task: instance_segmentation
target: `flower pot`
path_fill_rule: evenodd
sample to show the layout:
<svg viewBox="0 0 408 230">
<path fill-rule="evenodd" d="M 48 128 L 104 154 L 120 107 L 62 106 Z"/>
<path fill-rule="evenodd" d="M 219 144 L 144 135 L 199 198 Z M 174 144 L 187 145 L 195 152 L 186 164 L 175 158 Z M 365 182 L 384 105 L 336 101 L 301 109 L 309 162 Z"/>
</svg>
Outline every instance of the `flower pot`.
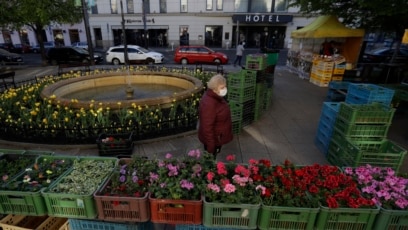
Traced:
<svg viewBox="0 0 408 230">
<path fill-rule="evenodd" d="M 316 229 L 373 229 L 373 225 L 376 217 L 379 212 L 379 208 L 329 208 L 324 206 L 320 206 L 320 211 L 317 217 L 316 222 Z"/>
<path fill-rule="evenodd" d="M 98 147 L 100 157 L 101 156 L 108 156 L 127 155 L 131 155 L 133 150 L 134 145 L 133 142 L 133 132 L 129 133 L 119 134 L 106 134 L 104 133 L 100 134 L 96 142 Z"/>
<path fill-rule="evenodd" d="M 156 223 L 179 224 L 193 224 L 197 225 L 202 223 L 202 211 L 203 203 L 202 199 L 200 200 L 184 200 L 162 199 L 157 199 L 150 196 L 149 197 L 151 216 L 151 222 Z"/>
<path fill-rule="evenodd" d="M 296 229 L 313 230 L 315 221 L 320 208 L 309 208 L 293 207 L 271 206 L 261 205 L 259 212 L 258 219 L 258 228 L 263 230 L 264 229 Z"/>
<path fill-rule="evenodd" d="M 393 210 L 385 209 L 381 207 L 378 215 L 375 221 L 374 228 L 376 230 L 382 230 L 401 229 L 408 229 L 408 210 Z"/>
<path fill-rule="evenodd" d="M 203 225 L 206 227 L 225 227 L 237 229 L 256 229 L 257 225 L 257 221 L 258 213 L 260 208 L 260 204 L 232 204 L 224 203 L 208 202 L 204 199 L 203 210 Z"/>
<path fill-rule="evenodd" d="M 148 198 L 148 193 L 146 193 L 144 197 L 120 196 L 111 196 L 100 194 L 110 182 L 111 181 L 106 181 L 104 185 L 94 193 L 94 197 L 97 207 L 98 219 L 109 221 L 119 221 L 142 222 L 147 222 L 150 218 L 150 208 Z"/>
</svg>

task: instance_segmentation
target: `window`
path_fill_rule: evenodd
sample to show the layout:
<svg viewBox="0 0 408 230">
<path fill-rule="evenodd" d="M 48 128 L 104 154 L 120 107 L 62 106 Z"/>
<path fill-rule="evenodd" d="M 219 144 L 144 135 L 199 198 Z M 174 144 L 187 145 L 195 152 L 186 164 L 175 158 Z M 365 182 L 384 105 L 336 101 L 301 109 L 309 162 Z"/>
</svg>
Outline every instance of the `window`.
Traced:
<svg viewBox="0 0 408 230">
<path fill-rule="evenodd" d="M 213 0 L 206 0 L 206 10 L 212 10 L 213 8 Z"/>
<path fill-rule="evenodd" d="M 133 14 L 134 12 L 134 5 L 133 0 L 127 0 L 127 13 L 129 14 Z"/>
<path fill-rule="evenodd" d="M 144 0 L 143 3 L 144 3 L 143 8 L 145 12 L 146 13 L 150 13 L 150 0 Z"/>
<path fill-rule="evenodd" d="M 167 0 L 160 0 L 160 13 L 167 13 Z"/>
<path fill-rule="evenodd" d="M 216 10 L 223 10 L 223 0 L 216 0 Z"/>
<path fill-rule="evenodd" d="M 116 14 L 118 13 L 117 2 L 116 0 L 110 0 L 111 6 L 111 12 L 112 14 Z"/>
<path fill-rule="evenodd" d="M 181 3 L 180 7 L 180 11 L 183 12 L 187 12 L 188 10 L 187 0 L 181 0 L 180 3 Z"/>
<path fill-rule="evenodd" d="M 274 11 L 277 12 L 287 12 L 288 0 L 275 0 L 275 4 Z"/>
<path fill-rule="evenodd" d="M 272 0 L 258 0 L 256 1 L 251 1 L 251 5 L 250 12 L 255 13 L 266 13 L 271 12 L 272 7 Z"/>
<path fill-rule="evenodd" d="M 249 0 L 235 0 L 235 5 L 234 3 L 235 8 L 235 12 L 248 12 L 248 8 Z"/>
</svg>

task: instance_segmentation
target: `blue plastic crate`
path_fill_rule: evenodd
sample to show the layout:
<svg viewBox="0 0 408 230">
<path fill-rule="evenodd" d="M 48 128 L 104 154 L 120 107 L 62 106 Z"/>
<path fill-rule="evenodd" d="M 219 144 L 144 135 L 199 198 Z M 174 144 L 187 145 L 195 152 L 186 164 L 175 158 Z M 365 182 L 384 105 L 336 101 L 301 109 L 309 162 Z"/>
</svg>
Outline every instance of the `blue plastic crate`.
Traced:
<svg viewBox="0 0 408 230">
<path fill-rule="evenodd" d="M 342 81 L 341 82 L 337 81 L 331 81 L 328 86 L 329 89 L 344 90 L 348 90 L 349 85 L 351 84 L 350 82 L 346 82 Z"/>
<path fill-rule="evenodd" d="M 330 142 L 331 140 L 331 134 L 330 136 L 325 134 L 326 133 L 320 132 L 318 131 L 316 136 L 315 139 L 315 144 L 318 149 L 326 156 L 327 156 L 328 151 Z"/>
<path fill-rule="evenodd" d="M 326 124 L 331 125 L 333 125 L 337 117 L 338 112 L 340 107 L 340 102 L 324 102 L 323 104 L 320 120 L 324 120 Z"/>
<path fill-rule="evenodd" d="M 347 93 L 345 102 L 351 104 L 369 104 L 377 102 L 385 105 L 390 107 L 395 92 L 394 90 L 373 84 L 350 84 Z"/>
<path fill-rule="evenodd" d="M 72 230 L 147 230 L 152 229 L 152 225 L 150 222 L 142 223 L 124 223 L 116 222 L 96 221 L 92 220 L 76 219 L 69 219 L 69 229 Z"/>
<path fill-rule="evenodd" d="M 202 225 L 176 225 L 175 230 L 235 230 L 232 228 L 227 228 L 211 227 L 206 227 Z"/>
</svg>

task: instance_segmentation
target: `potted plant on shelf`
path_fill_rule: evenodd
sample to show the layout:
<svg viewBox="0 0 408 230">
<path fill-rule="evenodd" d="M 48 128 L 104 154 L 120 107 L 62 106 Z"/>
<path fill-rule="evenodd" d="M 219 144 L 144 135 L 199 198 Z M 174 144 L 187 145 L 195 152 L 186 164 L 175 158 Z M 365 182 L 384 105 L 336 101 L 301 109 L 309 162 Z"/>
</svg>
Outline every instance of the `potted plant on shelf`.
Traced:
<svg viewBox="0 0 408 230">
<path fill-rule="evenodd" d="M 157 169 L 150 172 L 150 179 L 152 183 L 149 188 L 150 194 L 149 198 L 151 210 L 151 222 L 156 223 L 183 224 L 201 224 L 202 220 L 202 193 L 204 186 L 203 180 L 204 170 L 206 163 L 206 157 L 201 154 L 200 150 L 190 150 L 186 157 L 176 158 L 169 153 L 166 154 L 165 159 L 156 160 L 155 162 Z"/>
<path fill-rule="evenodd" d="M 206 175 L 206 181 L 203 223 L 206 227 L 228 227 L 246 229 L 252 229 L 256 228 L 257 217 L 260 205 L 260 192 L 256 187 L 254 180 L 258 180 L 260 176 L 258 165 L 258 161 L 250 160 L 249 164 L 239 164 L 235 163 L 235 155 L 228 155 L 226 159 L 227 163 L 221 162 L 217 162 L 214 169 L 210 170 Z"/>
<path fill-rule="evenodd" d="M 391 168 L 384 168 L 372 166 L 368 164 L 367 165 L 356 167 L 355 168 L 349 167 L 344 168 L 345 174 L 353 177 L 357 181 L 359 189 L 376 203 L 380 208 L 380 212 L 377 217 L 373 228 L 377 230 L 384 229 L 399 229 L 408 228 L 408 179 L 399 175 Z"/>
<path fill-rule="evenodd" d="M 312 198 L 316 198 L 320 203 L 320 210 L 316 222 L 317 229 L 325 229 L 329 226 L 337 228 L 345 225 L 357 228 L 371 229 L 373 225 L 376 216 L 379 211 L 374 202 L 370 199 L 364 196 L 362 192 L 357 187 L 357 182 L 350 176 L 343 173 L 341 169 L 336 166 L 315 164 L 308 166 L 304 166 L 302 179 L 308 184 L 308 192 L 311 194 Z"/>
<path fill-rule="evenodd" d="M 291 227 L 298 229 L 313 229 L 315 220 L 319 209 L 319 205 L 317 199 L 313 199 L 308 193 L 308 186 L 307 181 L 302 178 L 305 173 L 302 166 L 296 166 L 288 160 L 286 160 L 283 165 L 279 165 L 271 167 L 264 167 L 261 180 L 258 182 L 262 192 L 261 191 L 262 204 L 259 212 L 258 223 L 258 227 L 261 229 L 275 229 L 286 224 L 289 218 L 291 220 Z"/>
<path fill-rule="evenodd" d="M 144 222 L 150 220 L 150 207 L 148 201 L 148 191 L 150 184 L 150 177 L 149 172 L 155 169 L 156 165 L 153 161 L 145 157 L 134 156 L 131 158 L 124 158 L 120 159 L 118 164 L 113 173 L 103 186 L 95 192 L 94 196 L 98 211 L 98 219 L 117 221 L 121 221 Z"/>
</svg>

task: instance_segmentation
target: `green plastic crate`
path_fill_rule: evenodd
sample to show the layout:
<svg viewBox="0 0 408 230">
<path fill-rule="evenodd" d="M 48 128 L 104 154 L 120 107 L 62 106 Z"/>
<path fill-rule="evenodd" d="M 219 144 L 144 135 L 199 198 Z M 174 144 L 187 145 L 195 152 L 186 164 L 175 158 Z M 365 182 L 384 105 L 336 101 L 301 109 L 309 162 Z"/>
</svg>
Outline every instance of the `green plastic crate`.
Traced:
<svg viewBox="0 0 408 230">
<path fill-rule="evenodd" d="M 80 161 L 90 160 L 101 161 L 106 161 L 112 163 L 112 168 L 107 171 L 105 175 L 100 175 L 98 186 L 92 191 L 88 194 L 81 195 L 75 194 L 71 194 L 55 192 L 53 190 L 57 185 L 65 180 L 67 176 L 71 174 L 75 168 L 75 166 L 70 170 L 62 177 L 47 188 L 41 191 L 46 203 L 48 214 L 50 216 L 73 218 L 94 219 L 97 215 L 97 210 L 95 201 L 93 196 L 94 192 L 98 189 L 104 184 L 111 174 L 117 164 L 118 160 L 117 158 L 109 157 L 79 157 Z M 91 180 L 95 180 L 98 178 L 89 178 Z"/>
<path fill-rule="evenodd" d="M 392 120 L 395 112 L 395 108 L 390 108 L 384 105 L 378 103 L 353 105 L 342 102 L 341 101 L 338 116 L 344 120 L 349 123 L 360 124 L 374 123 L 377 124 L 388 124 L 392 123 Z"/>
<path fill-rule="evenodd" d="M 231 119 L 233 122 L 236 121 L 242 121 L 243 111 L 243 104 L 241 103 L 230 102 L 229 105 L 231 112 Z"/>
<path fill-rule="evenodd" d="M 390 126 L 390 124 L 360 124 L 350 123 L 339 117 L 335 120 L 334 128 L 338 131 L 344 136 L 349 137 L 365 137 L 369 138 L 376 137 L 385 138 L 387 137 Z"/>
<path fill-rule="evenodd" d="M 232 130 L 233 134 L 240 134 L 242 130 L 243 125 L 242 124 L 242 120 L 238 120 L 236 121 L 232 121 Z"/>
<path fill-rule="evenodd" d="M 297 229 L 312 230 L 314 229 L 314 225 L 317 215 L 319 211 L 319 208 L 310 208 L 290 207 L 268 206 L 262 205 L 259 211 L 258 222 L 258 228 L 263 230 L 264 229 L 268 230 L 277 229 L 282 229 L 293 230 Z"/>
<path fill-rule="evenodd" d="M 0 190 L 0 204 L 3 210 L 3 213 L 12 214 L 24 215 L 39 216 L 47 214 L 47 210 L 44 199 L 40 191 L 24 191 L 6 190 L 5 186 L 5 190 Z M 51 161 L 60 160 L 71 160 L 72 163 L 78 157 L 72 156 L 48 156 L 44 155 L 39 157 L 34 161 L 39 162 L 43 160 Z M 8 182 L 6 186 L 20 179 L 20 182 L 27 173 L 23 172 L 17 176 L 13 179 Z M 55 178 L 56 181 L 67 172 L 65 171 Z"/>
<path fill-rule="evenodd" d="M 381 208 L 380 207 L 380 211 L 377 216 L 374 227 L 374 230 L 381 230 L 408 229 L 408 211 L 406 210 L 389 210 Z"/>
<path fill-rule="evenodd" d="M 260 204 L 236 204 L 218 203 L 206 202 L 204 199 L 203 210 L 203 225 L 207 227 L 223 227 L 238 229 L 257 229 L 257 218 L 260 207 Z"/>
<path fill-rule="evenodd" d="M 379 208 L 374 208 L 370 209 L 366 208 L 330 208 L 321 206 L 316 221 L 315 229 L 328 229 L 355 230 L 357 229 L 362 230 L 366 230 L 373 229 L 373 225 L 376 217 L 379 212 Z"/>
<path fill-rule="evenodd" d="M 407 151 L 398 145 L 391 141 L 387 139 L 383 139 L 379 141 L 363 141 L 351 140 L 345 137 L 341 138 L 336 138 L 334 134 L 329 146 L 329 150 L 335 155 L 340 158 L 342 158 L 342 161 L 347 165 L 339 165 L 342 166 L 348 166 L 355 167 L 368 164 L 375 166 L 382 167 L 388 167 L 392 168 L 397 172 L 402 164 Z"/>
<path fill-rule="evenodd" d="M 230 87 L 235 87 L 240 88 L 251 87 L 255 86 L 256 82 L 256 76 L 257 75 L 253 76 L 250 74 L 245 74 L 245 72 L 239 72 L 237 73 L 229 74 L 227 78 L 227 86 Z"/>
<path fill-rule="evenodd" d="M 257 70 L 262 70 L 266 68 L 267 62 L 267 55 L 265 54 L 250 54 L 246 56 L 246 69 Z"/>
<path fill-rule="evenodd" d="M 228 101 L 236 103 L 243 103 L 255 99 L 255 86 L 251 86 L 253 87 L 238 88 L 234 87 L 228 87 L 228 94 L 227 92 Z"/>
</svg>

